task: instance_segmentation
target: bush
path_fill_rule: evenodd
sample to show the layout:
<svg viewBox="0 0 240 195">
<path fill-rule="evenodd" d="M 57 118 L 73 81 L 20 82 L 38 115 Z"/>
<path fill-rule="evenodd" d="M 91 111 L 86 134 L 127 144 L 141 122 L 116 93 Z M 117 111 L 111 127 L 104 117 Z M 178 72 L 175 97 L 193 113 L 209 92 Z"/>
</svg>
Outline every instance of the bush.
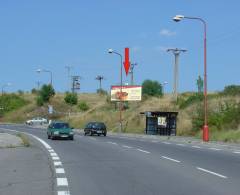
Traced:
<svg viewBox="0 0 240 195">
<path fill-rule="evenodd" d="M 27 101 L 21 97 L 15 94 L 5 94 L 1 96 L 0 97 L 0 115 L 3 115 L 4 113 L 12 111 L 22 107 L 26 105 L 27 103 Z"/>
<path fill-rule="evenodd" d="M 78 108 L 82 111 L 86 111 L 90 108 L 89 107 L 86 102 L 83 101 L 79 103 Z"/>
<path fill-rule="evenodd" d="M 38 94 L 40 95 L 37 98 L 37 105 L 42 105 L 46 102 L 49 102 L 50 98 L 54 96 L 55 94 L 55 92 L 52 86 L 53 85 L 43 85 L 41 89 Z"/>
<path fill-rule="evenodd" d="M 195 103 L 202 102 L 204 98 L 203 94 L 201 93 L 195 93 L 195 94 L 190 96 L 186 99 L 184 99 L 180 97 L 178 97 L 177 101 L 177 105 L 178 104 L 180 109 L 183 109 Z"/>
<path fill-rule="evenodd" d="M 230 86 L 225 86 L 224 90 L 222 92 L 223 95 L 235 95 L 233 96 L 237 95 L 240 95 L 240 86 L 238 85 L 228 85 Z"/>
<path fill-rule="evenodd" d="M 145 80 L 142 85 L 142 91 L 143 95 L 156 96 L 162 96 L 163 94 L 162 90 L 162 86 L 158 81 L 146 80 Z"/>
<path fill-rule="evenodd" d="M 71 93 L 67 92 L 64 99 L 67 104 L 73 105 L 77 105 L 78 102 L 78 98 L 76 93 Z"/>
</svg>

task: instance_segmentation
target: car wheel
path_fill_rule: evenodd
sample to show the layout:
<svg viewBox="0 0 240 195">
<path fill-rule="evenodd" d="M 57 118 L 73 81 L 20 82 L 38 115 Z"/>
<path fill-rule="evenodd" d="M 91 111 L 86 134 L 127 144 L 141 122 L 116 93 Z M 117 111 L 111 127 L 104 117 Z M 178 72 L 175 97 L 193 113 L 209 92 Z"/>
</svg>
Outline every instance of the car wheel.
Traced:
<svg viewBox="0 0 240 195">
<path fill-rule="evenodd" d="M 90 131 L 90 136 L 93 136 L 93 133 L 94 132 Z"/>
<path fill-rule="evenodd" d="M 104 133 L 104 136 L 106 136 L 106 133 Z"/>
<path fill-rule="evenodd" d="M 96 134 L 99 136 L 100 136 L 100 134 Z"/>
<path fill-rule="evenodd" d="M 86 134 L 88 133 L 84 132 L 84 136 L 88 135 Z"/>
<path fill-rule="evenodd" d="M 50 139 L 50 135 L 48 133 L 47 135 L 48 139 Z"/>
<path fill-rule="evenodd" d="M 70 140 L 74 140 L 74 136 L 70 136 Z"/>
</svg>

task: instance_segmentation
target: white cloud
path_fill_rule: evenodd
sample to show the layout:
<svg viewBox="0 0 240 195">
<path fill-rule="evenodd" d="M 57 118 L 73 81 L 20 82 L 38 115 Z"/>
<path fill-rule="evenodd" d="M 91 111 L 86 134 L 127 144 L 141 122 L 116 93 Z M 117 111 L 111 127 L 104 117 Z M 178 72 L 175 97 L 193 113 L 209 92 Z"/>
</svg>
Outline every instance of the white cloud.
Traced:
<svg viewBox="0 0 240 195">
<path fill-rule="evenodd" d="M 163 36 L 169 36 L 167 37 L 171 36 L 175 36 L 176 34 L 176 32 L 166 29 L 162 29 L 160 32 L 160 35 Z"/>
</svg>

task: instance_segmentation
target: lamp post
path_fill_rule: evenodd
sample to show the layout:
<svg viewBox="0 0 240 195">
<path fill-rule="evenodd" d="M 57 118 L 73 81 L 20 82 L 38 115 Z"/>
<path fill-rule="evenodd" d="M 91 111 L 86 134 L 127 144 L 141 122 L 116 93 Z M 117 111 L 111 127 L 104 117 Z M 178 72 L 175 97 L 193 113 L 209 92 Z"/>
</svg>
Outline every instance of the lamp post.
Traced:
<svg viewBox="0 0 240 195">
<path fill-rule="evenodd" d="M 121 54 L 117 52 L 112 49 L 110 49 L 109 48 L 108 53 L 113 54 L 115 54 L 119 56 L 120 58 L 120 64 L 121 62 L 120 69 L 120 99 L 119 112 L 120 132 L 122 132 L 122 88 L 123 84 L 122 79 L 122 70 L 123 62 L 123 58 Z"/>
<path fill-rule="evenodd" d="M 203 141 L 209 141 L 209 135 L 208 120 L 207 111 L 208 106 L 207 103 L 207 26 L 206 21 L 201 18 L 197 17 L 190 17 L 181 15 L 177 15 L 172 19 L 176 22 L 178 22 L 182 20 L 183 19 L 191 19 L 200 21 L 203 25 L 204 29 L 204 118 L 203 135 Z"/>
<path fill-rule="evenodd" d="M 45 72 L 50 73 L 50 84 L 52 87 L 52 72 L 49 70 L 41 69 L 37 69 L 36 72 L 41 73 L 41 72 Z"/>
<path fill-rule="evenodd" d="M 2 85 L 2 96 L 4 93 L 4 88 L 8 86 L 11 86 L 11 83 L 7 83 L 7 84 Z"/>
</svg>

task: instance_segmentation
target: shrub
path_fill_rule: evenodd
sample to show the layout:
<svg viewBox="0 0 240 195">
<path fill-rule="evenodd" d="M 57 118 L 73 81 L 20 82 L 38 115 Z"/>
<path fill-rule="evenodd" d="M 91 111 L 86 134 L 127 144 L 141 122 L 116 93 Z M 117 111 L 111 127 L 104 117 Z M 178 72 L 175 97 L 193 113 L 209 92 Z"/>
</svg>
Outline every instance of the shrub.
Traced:
<svg viewBox="0 0 240 195">
<path fill-rule="evenodd" d="M 39 95 L 36 100 L 37 100 L 37 105 L 42 105 L 46 102 L 49 102 L 50 98 L 54 96 L 55 94 L 55 92 L 52 86 L 53 85 L 43 85 L 41 89 L 38 94 L 39 94 Z"/>
<path fill-rule="evenodd" d="M 77 105 L 78 102 L 78 98 L 76 93 L 71 93 L 67 92 L 64 99 L 67 104 L 73 105 Z"/>
<path fill-rule="evenodd" d="M 195 94 L 190 96 L 186 99 L 180 98 L 180 96 L 177 100 L 177 104 L 178 104 L 180 109 L 183 109 L 195 103 L 197 103 L 203 101 L 204 96 L 203 95 L 202 93 L 195 93 Z"/>
<path fill-rule="evenodd" d="M 86 111 L 90 108 L 89 107 L 86 102 L 83 101 L 79 103 L 78 108 L 82 111 Z"/>
<path fill-rule="evenodd" d="M 230 86 L 225 86 L 224 90 L 222 92 L 223 95 L 240 95 L 240 86 L 238 85 L 228 85 Z"/>
<path fill-rule="evenodd" d="M 156 96 L 162 96 L 163 94 L 162 90 L 162 86 L 158 81 L 146 80 L 145 80 L 142 85 L 142 91 L 143 95 Z"/>
</svg>

